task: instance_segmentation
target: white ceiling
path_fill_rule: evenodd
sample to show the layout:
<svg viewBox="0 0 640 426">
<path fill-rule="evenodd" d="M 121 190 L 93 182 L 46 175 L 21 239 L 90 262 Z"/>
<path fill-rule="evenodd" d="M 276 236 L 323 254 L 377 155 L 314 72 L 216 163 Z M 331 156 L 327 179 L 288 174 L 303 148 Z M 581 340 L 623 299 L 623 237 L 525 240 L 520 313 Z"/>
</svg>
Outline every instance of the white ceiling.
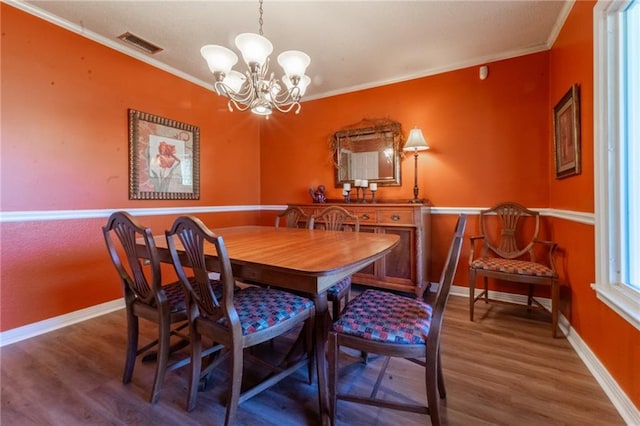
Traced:
<svg viewBox="0 0 640 426">
<path fill-rule="evenodd" d="M 305 51 L 313 59 L 306 73 L 313 79 L 305 98 L 313 99 L 438 73 L 548 49 L 552 44 L 574 1 L 525 0 L 497 1 L 293 1 L 264 0 L 263 34 L 273 42 L 272 69 L 279 77 L 280 71 L 275 58 L 281 51 L 292 49 Z M 232 40 L 241 32 L 258 32 L 258 1 L 70 1 L 33 1 L 5 0 L 10 4 L 211 89 L 212 77 L 199 51 L 204 44 L 221 44 L 236 50 Z M 116 38 L 127 31 L 163 48 L 161 52 L 152 56 L 129 46 Z M 234 68 L 244 71 L 240 64 Z"/>
</svg>

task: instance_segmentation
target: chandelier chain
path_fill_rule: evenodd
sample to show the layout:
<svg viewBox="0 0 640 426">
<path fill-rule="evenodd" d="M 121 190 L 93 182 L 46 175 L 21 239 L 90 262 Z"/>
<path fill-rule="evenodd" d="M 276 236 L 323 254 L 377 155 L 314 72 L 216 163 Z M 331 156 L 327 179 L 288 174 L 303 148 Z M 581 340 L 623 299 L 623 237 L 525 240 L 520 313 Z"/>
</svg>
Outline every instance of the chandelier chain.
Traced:
<svg viewBox="0 0 640 426">
<path fill-rule="evenodd" d="M 263 36 L 263 0 L 260 0 L 259 3 L 259 35 Z"/>
</svg>

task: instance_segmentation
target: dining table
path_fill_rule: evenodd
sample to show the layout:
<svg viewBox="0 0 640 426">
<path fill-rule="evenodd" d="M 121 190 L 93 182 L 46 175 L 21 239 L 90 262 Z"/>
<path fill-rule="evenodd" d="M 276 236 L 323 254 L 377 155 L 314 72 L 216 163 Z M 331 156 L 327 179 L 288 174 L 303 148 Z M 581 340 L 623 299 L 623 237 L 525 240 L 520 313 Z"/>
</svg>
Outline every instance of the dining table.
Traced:
<svg viewBox="0 0 640 426">
<path fill-rule="evenodd" d="M 234 276 L 238 280 L 257 282 L 303 293 L 314 301 L 316 314 L 315 351 L 319 394 L 319 405 L 322 424 L 329 424 L 326 347 L 331 318 L 328 309 L 327 290 L 333 285 L 388 254 L 399 242 L 399 236 L 390 234 L 333 231 L 252 225 L 217 228 L 212 228 L 213 232 L 222 237 L 228 253 Z M 161 262 L 172 263 L 165 236 L 157 235 L 154 239 Z M 214 247 L 205 247 L 205 259 L 208 269 L 213 272 L 219 271 Z"/>
</svg>

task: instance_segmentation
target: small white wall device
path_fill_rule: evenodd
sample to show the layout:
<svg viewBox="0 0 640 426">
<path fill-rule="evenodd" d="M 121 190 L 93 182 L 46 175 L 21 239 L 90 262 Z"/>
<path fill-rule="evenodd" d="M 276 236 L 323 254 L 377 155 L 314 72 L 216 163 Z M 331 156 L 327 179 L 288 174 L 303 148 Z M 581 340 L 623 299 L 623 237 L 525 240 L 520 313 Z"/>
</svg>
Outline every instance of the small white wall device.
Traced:
<svg viewBox="0 0 640 426">
<path fill-rule="evenodd" d="M 479 77 L 481 80 L 485 80 L 488 76 L 489 71 L 488 66 L 484 65 L 486 66 L 481 66 L 479 69 Z"/>
</svg>

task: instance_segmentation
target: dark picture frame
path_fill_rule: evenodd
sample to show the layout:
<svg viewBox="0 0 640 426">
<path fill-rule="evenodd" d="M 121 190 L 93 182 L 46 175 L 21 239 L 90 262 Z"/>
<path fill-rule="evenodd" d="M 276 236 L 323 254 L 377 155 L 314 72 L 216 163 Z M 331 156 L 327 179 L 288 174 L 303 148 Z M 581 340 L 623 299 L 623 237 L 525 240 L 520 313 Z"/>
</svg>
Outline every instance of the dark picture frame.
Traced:
<svg viewBox="0 0 640 426">
<path fill-rule="evenodd" d="M 200 136 L 198 127 L 166 118 L 135 110 L 129 108 L 129 199 L 138 200 L 157 200 L 200 199 Z"/>
<path fill-rule="evenodd" d="M 574 84 L 556 105 L 553 111 L 555 167 L 556 179 L 560 179 L 575 175 L 580 174 L 581 170 L 581 146 L 580 123 L 580 93 L 578 84 Z"/>
</svg>

